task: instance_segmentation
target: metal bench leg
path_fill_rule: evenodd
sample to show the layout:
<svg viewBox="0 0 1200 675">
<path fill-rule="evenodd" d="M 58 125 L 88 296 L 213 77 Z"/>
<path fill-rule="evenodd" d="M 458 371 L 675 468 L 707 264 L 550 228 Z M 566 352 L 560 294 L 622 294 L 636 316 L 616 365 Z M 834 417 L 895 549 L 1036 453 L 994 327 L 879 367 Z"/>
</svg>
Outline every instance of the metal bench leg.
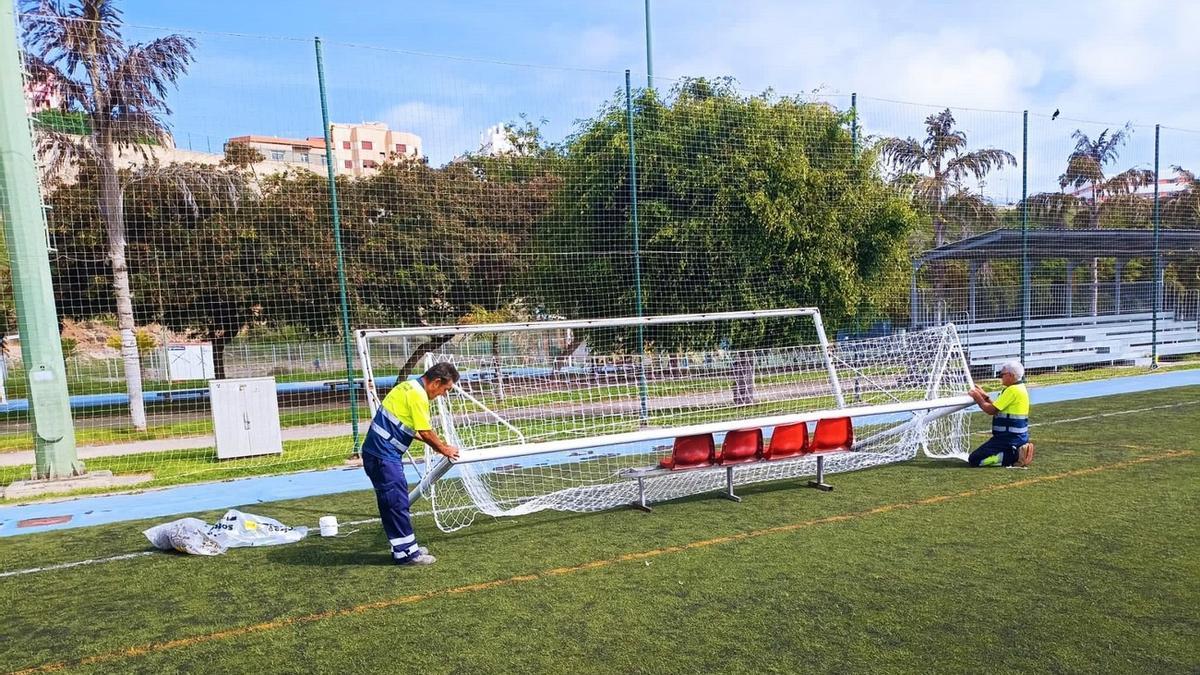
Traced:
<svg viewBox="0 0 1200 675">
<path fill-rule="evenodd" d="M 817 456 L 817 468 L 816 479 L 808 482 L 808 486 L 819 489 L 823 491 L 833 491 L 833 486 L 829 485 L 824 482 L 824 456 L 819 454 Z"/>
<path fill-rule="evenodd" d="M 638 509 L 647 512 L 652 512 L 652 509 L 647 504 L 643 477 L 637 477 L 638 489 L 638 501 L 633 506 Z"/>
<path fill-rule="evenodd" d="M 727 488 L 725 496 L 729 500 L 737 502 L 741 502 L 741 498 L 733 493 L 733 466 L 726 466 L 727 482 Z"/>
</svg>

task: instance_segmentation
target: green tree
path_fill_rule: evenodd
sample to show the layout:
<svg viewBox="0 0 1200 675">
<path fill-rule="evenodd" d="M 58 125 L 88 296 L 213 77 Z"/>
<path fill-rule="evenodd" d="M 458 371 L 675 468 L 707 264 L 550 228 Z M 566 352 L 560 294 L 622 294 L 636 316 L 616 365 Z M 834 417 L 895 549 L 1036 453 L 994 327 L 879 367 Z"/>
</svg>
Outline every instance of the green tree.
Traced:
<svg viewBox="0 0 1200 675">
<path fill-rule="evenodd" d="M 496 309 L 487 309 L 477 305 L 472 307 L 468 313 L 460 318 L 459 322 L 465 324 L 476 324 L 520 323 L 532 322 L 534 318 L 527 306 L 521 299 L 517 299 L 504 306 Z M 494 383 L 496 393 L 499 399 L 503 400 L 506 394 L 505 390 L 503 365 L 501 357 L 501 333 L 488 333 L 484 334 L 490 341 Z"/>
<path fill-rule="evenodd" d="M 539 168 L 531 157 L 506 158 L 478 158 L 435 168 L 408 159 L 386 164 L 374 175 L 348 183 L 344 192 L 339 192 L 347 256 L 354 280 L 353 309 L 358 325 L 442 325 L 456 323 L 476 306 L 485 311 L 500 311 L 521 296 L 521 284 L 534 225 L 548 210 L 561 179 Z M 416 349 L 401 372 L 408 373 L 427 352 L 445 341 L 432 340 Z"/>
<path fill-rule="evenodd" d="M 1200 180 L 1195 173 L 1178 165 L 1173 165 L 1172 169 L 1176 177 L 1176 181 L 1182 185 L 1183 189 L 1160 197 L 1162 212 L 1162 222 L 1166 227 L 1181 228 L 1200 228 Z"/>
<path fill-rule="evenodd" d="M 906 237 L 916 221 L 914 211 L 877 173 L 874 153 L 854 154 L 847 118 L 829 107 L 767 93 L 760 96 L 741 96 L 730 81 L 695 79 L 676 84 L 664 102 L 647 90 L 636 98 L 633 115 L 636 138 L 642 290 L 646 315 L 818 305 L 832 325 L 879 308 L 903 281 Z M 567 141 L 563 185 L 553 211 L 540 221 L 533 244 L 541 254 L 533 271 L 534 288 L 549 311 L 572 317 L 631 316 L 636 306 L 626 111 L 623 96 L 617 96 Z M 672 349 L 726 342 L 746 348 L 764 342 L 766 326 L 701 324 L 658 333 L 659 348 Z M 593 340 L 593 347 L 629 350 L 632 333 L 618 343 L 603 345 Z M 804 322 L 798 320 L 785 330 L 799 330 Z"/>
<path fill-rule="evenodd" d="M 252 167 L 253 165 L 264 161 L 265 157 L 260 151 L 244 142 L 227 142 L 224 147 L 224 155 L 223 162 L 229 165 L 247 169 Z"/>
<path fill-rule="evenodd" d="M 994 221 L 994 208 L 981 194 L 973 193 L 965 181 L 969 178 L 979 181 L 992 171 L 1006 165 L 1017 166 L 1016 158 L 1009 152 L 993 147 L 966 152 L 967 136 L 963 131 L 954 129 L 955 121 L 950 108 L 925 118 L 926 136 L 922 141 L 912 138 L 885 138 L 879 142 L 878 151 L 883 162 L 899 171 L 896 182 L 910 191 L 914 202 L 921 211 L 932 219 L 934 248 L 945 244 L 948 224 L 957 224 L 964 234 L 968 233 L 971 225 L 983 218 Z"/>
<path fill-rule="evenodd" d="M 134 318 L 138 323 L 159 322 L 174 330 L 212 341 L 216 376 L 225 378 L 224 349 L 243 327 L 257 318 L 259 298 L 272 284 L 259 270 L 259 224 L 251 215 L 255 209 L 247 207 L 257 198 L 244 172 L 230 167 L 192 164 L 151 164 L 121 172 L 127 223 L 127 262 L 133 284 L 140 290 Z M 82 319 L 113 312 L 115 300 L 109 290 L 104 260 L 107 243 L 92 225 L 99 216 L 96 201 L 87 199 L 91 169 L 85 169 L 79 182 L 60 187 L 49 195 L 51 231 L 57 243 L 60 264 L 54 266 L 56 298 L 64 315 Z M 146 349 L 141 330 L 134 332 L 140 349 Z"/>
<path fill-rule="evenodd" d="M 23 0 L 21 17 L 27 72 L 34 83 L 55 87 L 63 98 L 63 113 L 85 113 L 89 134 L 73 135 L 42 127 L 39 142 L 45 158 L 56 158 L 61 166 L 83 157 L 94 166 L 99 214 L 107 235 L 107 255 L 110 265 L 133 428 L 142 430 L 146 425 L 129 269 L 126 253 L 127 242 L 123 190 L 116 164 L 118 149 L 168 141 L 164 119 L 170 112 L 165 100 L 167 89 L 186 73 L 195 45 L 193 39 L 173 34 L 148 43 L 126 44 L 121 35 L 122 14 L 110 0 L 78 0 L 67 7 L 55 0 Z"/>
<path fill-rule="evenodd" d="M 909 194 L 918 211 L 930 221 L 932 237 L 925 233 L 916 243 L 918 250 L 931 246 L 936 249 L 946 243 L 951 226 L 957 230 L 957 236 L 964 237 L 986 228 L 992 229 L 998 221 L 996 209 L 982 194 L 972 191 L 967 179 L 981 181 L 991 172 L 1007 165 L 1016 166 L 1017 160 L 1010 152 L 990 147 L 967 152 L 967 137 L 964 131 L 954 129 L 956 122 L 949 108 L 925 118 L 926 137 L 921 140 L 913 138 L 883 138 L 876 147 L 883 162 L 897 172 L 892 179 L 894 184 Z M 951 264 L 938 262 L 930 265 L 935 292 L 941 296 L 947 286 L 957 283 L 964 270 Z M 986 262 L 980 275 L 991 276 L 995 270 Z M 962 276 L 963 286 L 968 281 Z"/>
</svg>

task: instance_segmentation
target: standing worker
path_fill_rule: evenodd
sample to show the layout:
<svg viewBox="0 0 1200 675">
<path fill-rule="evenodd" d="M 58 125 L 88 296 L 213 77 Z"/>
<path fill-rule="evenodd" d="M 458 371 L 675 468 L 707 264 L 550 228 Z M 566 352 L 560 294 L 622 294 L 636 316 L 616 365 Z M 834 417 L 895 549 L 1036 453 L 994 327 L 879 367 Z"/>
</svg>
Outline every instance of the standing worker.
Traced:
<svg viewBox="0 0 1200 675">
<path fill-rule="evenodd" d="M 402 565 L 430 565 L 437 559 L 417 543 L 411 522 L 408 484 L 405 475 L 403 457 L 415 440 L 422 441 L 450 460 L 458 460 L 459 450 L 443 441 L 431 427 L 430 402 L 451 390 L 460 377 L 455 367 L 448 363 L 439 363 L 428 369 L 421 377 L 401 382 L 386 395 L 374 417 L 362 447 L 363 468 L 373 484 L 384 530 L 389 540 L 393 562 Z"/>
</svg>

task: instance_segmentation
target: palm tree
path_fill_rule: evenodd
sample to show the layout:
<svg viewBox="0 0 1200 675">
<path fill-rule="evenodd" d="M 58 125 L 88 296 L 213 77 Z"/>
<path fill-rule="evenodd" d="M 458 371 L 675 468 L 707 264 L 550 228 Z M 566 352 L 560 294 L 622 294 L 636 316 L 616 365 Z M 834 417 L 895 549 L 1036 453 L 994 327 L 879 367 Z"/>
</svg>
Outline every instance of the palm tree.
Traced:
<svg viewBox="0 0 1200 675">
<path fill-rule="evenodd" d="M 173 34 L 147 43 L 126 44 L 120 35 L 121 13 L 110 0 L 74 0 L 69 6 L 58 0 L 23 0 L 21 19 L 27 72 L 33 83 L 54 86 L 62 96 L 64 111 L 79 113 L 88 119 L 86 134 L 72 135 L 49 129 L 39 129 L 39 150 L 60 169 L 69 162 L 86 162 L 95 165 L 98 177 L 98 206 L 106 230 L 121 347 L 133 426 L 142 431 L 146 426 L 139 355 L 134 330 L 134 315 L 127 261 L 123 187 L 115 161 L 121 148 L 134 148 L 146 154 L 146 146 L 169 142 L 164 118 L 171 113 L 165 101 L 168 86 L 174 85 L 193 60 L 194 40 Z"/>
<path fill-rule="evenodd" d="M 947 222 L 953 218 L 965 229 L 971 218 L 954 217 L 956 213 L 974 214 L 989 210 L 991 206 L 982 196 L 971 192 L 964 182 L 968 177 L 981 180 L 990 172 L 1007 164 L 1017 166 L 1016 158 L 1010 153 L 1001 149 L 989 148 L 966 152 L 967 137 L 964 132 L 954 129 L 955 121 L 950 108 L 925 118 L 926 138 L 922 141 L 912 138 L 885 138 L 880 144 L 880 154 L 884 162 L 901 172 L 896 181 L 909 185 L 916 204 L 932 217 L 934 232 L 934 248 L 945 244 Z M 952 202 L 955 208 L 947 208 Z"/>
<path fill-rule="evenodd" d="M 972 192 L 965 182 L 968 177 L 980 181 L 990 172 L 1007 164 L 1017 166 L 1016 158 L 1009 152 L 994 147 L 966 152 L 967 138 L 964 132 L 954 129 L 955 121 L 949 108 L 925 118 L 926 136 L 923 142 L 913 138 L 884 138 L 878 149 L 883 161 L 899 171 L 894 182 L 909 189 L 916 207 L 931 217 L 933 229 L 933 247 L 941 247 L 946 241 L 946 229 L 949 222 L 956 222 L 964 236 L 969 233 L 971 224 L 995 220 L 995 209 L 982 195 Z M 935 287 L 940 289 L 943 276 L 940 271 L 934 273 Z"/>
<path fill-rule="evenodd" d="M 1044 193 L 1030 197 L 1031 210 L 1043 217 L 1048 217 L 1064 227 L 1068 221 L 1068 215 L 1075 214 L 1070 220 L 1074 226 L 1089 229 L 1098 229 L 1106 200 L 1110 208 L 1129 207 L 1128 199 L 1138 188 L 1154 180 L 1153 170 L 1130 169 L 1111 177 L 1106 176 L 1104 167 L 1118 160 L 1120 147 L 1124 145 L 1132 126 L 1127 123 L 1124 128 L 1111 132 L 1106 128 L 1094 140 L 1078 129 L 1071 135 L 1077 144 L 1068 158 L 1066 170 L 1059 178 L 1060 193 Z M 1099 257 L 1093 257 L 1090 264 L 1092 287 L 1090 313 L 1094 316 L 1098 313 Z M 1073 188 L 1073 192 L 1066 193 L 1068 187 Z"/>
<path fill-rule="evenodd" d="M 1176 176 L 1176 181 L 1185 185 L 1182 190 L 1169 195 L 1162 199 L 1163 220 L 1170 227 L 1196 227 L 1200 222 L 1200 180 L 1195 173 L 1178 165 L 1173 165 L 1172 168 Z"/>
</svg>

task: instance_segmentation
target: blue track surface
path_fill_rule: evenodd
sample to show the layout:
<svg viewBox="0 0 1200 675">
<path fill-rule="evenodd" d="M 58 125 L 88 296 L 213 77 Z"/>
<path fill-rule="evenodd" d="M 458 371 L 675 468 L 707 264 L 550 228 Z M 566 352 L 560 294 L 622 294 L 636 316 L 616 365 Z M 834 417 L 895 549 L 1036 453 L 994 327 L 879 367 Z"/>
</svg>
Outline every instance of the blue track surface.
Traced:
<svg viewBox="0 0 1200 675">
<path fill-rule="evenodd" d="M 258 503 L 370 489 L 370 482 L 359 468 L 345 468 L 175 487 L 130 494 L 81 498 L 55 502 L 0 507 L 0 537 L 132 520 L 170 516 L 253 505 Z M 1200 385 L 1200 370 L 1190 370 L 1031 389 L 1031 396 L 1035 404 L 1049 403 L 1184 386 Z M 525 458 L 530 463 L 558 463 L 577 460 L 587 455 L 565 453 L 560 457 Z M 49 525 L 19 526 L 22 520 L 69 516 L 66 522 Z M 604 449 L 607 452 L 641 452 L 658 442 L 651 442 Z M 417 477 L 409 467 L 409 481 L 414 481 Z"/>
</svg>

